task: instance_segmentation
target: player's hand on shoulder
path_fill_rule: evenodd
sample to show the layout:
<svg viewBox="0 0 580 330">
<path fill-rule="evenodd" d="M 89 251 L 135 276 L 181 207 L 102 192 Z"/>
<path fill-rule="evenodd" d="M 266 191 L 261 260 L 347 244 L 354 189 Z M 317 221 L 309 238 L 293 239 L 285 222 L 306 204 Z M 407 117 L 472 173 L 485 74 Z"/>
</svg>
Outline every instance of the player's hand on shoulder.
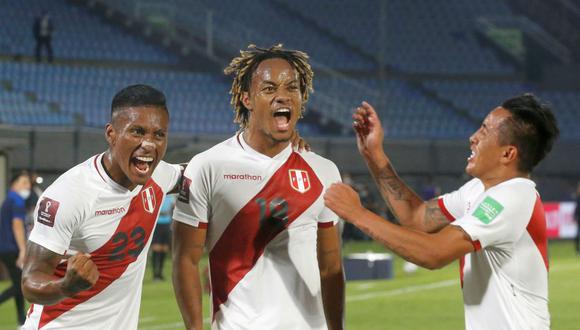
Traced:
<svg viewBox="0 0 580 330">
<path fill-rule="evenodd" d="M 68 296 L 72 296 L 79 292 L 89 289 L 96 283 L 99 277 L 99 272 L 95 263 L 91 260 L 91 256 L 88 254 L 80 252 L 68 259 L 68 263 L 66 273 L 62 284 L 64 293 Z"/>
<path fill-rule="evenodd" d="M 297 129 L 295 129 L 291 139 L 291 141 L 293 149 L 300 152 L 305 151 L 311 151 L 311 147 L 309 143 L 304 139 L 301 137 Z"/>
</svg>

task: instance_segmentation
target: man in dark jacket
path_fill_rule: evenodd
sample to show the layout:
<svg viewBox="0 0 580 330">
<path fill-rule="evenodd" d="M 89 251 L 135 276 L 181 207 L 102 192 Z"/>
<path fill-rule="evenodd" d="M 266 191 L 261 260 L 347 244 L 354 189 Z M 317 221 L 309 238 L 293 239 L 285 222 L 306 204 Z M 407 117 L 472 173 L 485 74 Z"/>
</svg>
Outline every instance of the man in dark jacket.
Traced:
<svg viewBox="0 0 580 330">
<path fill-rule="evenodd" d="M 35 54 L 37 62 L 41 62 L 41 56 L 42 48 L 46 48 L 47 53 L 48 57 L 48 62 L 53 62 L 52 35 L 54 29 L 53 25 L 52 20 L 48 12 L 44 11 L 42 15 L 35 18 L 33 29 L 34 36 L 36 41 Z"/>
</svg>

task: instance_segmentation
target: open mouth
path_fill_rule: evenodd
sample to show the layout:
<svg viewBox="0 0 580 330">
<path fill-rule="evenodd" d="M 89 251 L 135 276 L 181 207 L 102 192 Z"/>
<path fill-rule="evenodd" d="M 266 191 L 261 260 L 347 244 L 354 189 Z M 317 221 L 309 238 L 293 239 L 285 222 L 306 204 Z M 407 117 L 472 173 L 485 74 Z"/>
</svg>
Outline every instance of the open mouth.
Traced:
<svg viewBox="0 0 580 330">
<path fill-rule="evenodd" d="M 289 126 L 290 121 L 291 117 L 291 110 L 288 108 L 281 108 L 276 110 L 275 110 L 273 114 L 276 124 L 279 129 L 287 129 Z"/>
<path fill-rule="evenodd" d="M 475 151 L 472 150 L 471 153 L 467 159 L 467 161 L 469 161 L 473 159 L 476 155 Z"/>
<path fill-rule="evenodd" d="M 144 174 L 148 173 L 153 163 L 154 159 L 153 157 L 145 156 L 136 156 L 131 159 L 131 162 L 134 166 L 139 174 Z"/>
</svg>

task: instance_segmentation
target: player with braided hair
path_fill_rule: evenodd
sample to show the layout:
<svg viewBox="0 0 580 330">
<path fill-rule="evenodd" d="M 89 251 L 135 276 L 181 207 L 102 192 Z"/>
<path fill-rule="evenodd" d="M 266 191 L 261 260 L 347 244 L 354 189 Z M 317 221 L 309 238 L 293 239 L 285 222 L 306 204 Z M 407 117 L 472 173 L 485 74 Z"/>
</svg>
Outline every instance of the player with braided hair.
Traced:
<svg viewBox="0 0 580 330">
<path fill-rule="evenodd" d="M 308 101 L 310 93 L 313 93 L 313 70 L 308 62 L 309 56 L 305 53 L 300 51 L 283 49 L 281 43 L 268 49 L 260 48 L 253 45 L 249 45 L 247 50 L 240 50 L 240 56 L 233 59 L 229 65 L 224 70 L 225 75 L 234 75 L 232 86 L 230 92 L 232 96 L 230 102 L 233 107 L 236 114 L 235 122 L 240 124 L 242 128 L 246 127 L 249 115 L 249 111 L 244 105 L 242 100 L 243 92 L 248 92 L 251 84 L 251 74 L 260 62 L 268 58 L 279 58 L 284 59 L 294 67 L 298 74 L 300 91 L 302 95 L 303 104 L 301 109 L 302 113 L 305 111 L 304 105 Z"/>
<path fill-rule="evenodd" d="M 323 193 L 330 184 L 340 181 L 339 171 L 333 163 L 311 152 L 296 153 L 290 144 L 297 121 L 301 118 L 312 87 L 313 73 L 304 52 L 283 49 L 280 44 L 266 49 L 250 45 L 223 71 L 234 76 L 231 92 L 236 121 L 242 129 L 231 138 L 192 158 L 186 169 L 175 211 L 173 282 L 178 303 L 187 329 L 202 329 L 201 288 L 198 265 L 205 246 L 209 254 L 212 306 L 212 329 L 343 329 L 344 283 L 336 215 L 323 205 Z"/>
</svg>

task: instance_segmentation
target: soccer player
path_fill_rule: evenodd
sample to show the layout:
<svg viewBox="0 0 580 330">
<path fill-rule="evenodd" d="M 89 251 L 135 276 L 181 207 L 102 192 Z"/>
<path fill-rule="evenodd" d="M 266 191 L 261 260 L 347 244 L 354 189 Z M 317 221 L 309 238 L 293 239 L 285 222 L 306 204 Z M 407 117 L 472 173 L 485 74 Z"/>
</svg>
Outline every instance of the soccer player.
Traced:
<svg viewBox="0 0 580 330">
<path fill-rule="evenodd" d="M 323 192 L 331 183 L 340 181 L 339 172 L 333 163 L 311 152 L 296 153 L 289 141 L 311 91 L 313 74 L 306 53 L 284 49 L 279 45 L 266 49 L 251 46 L 232 61 L 224 72 L 234 76 L 231 92 L 232 102 L 241 131 L 225 141 L 194 157 L 186 168 L 175 211 L 173 280 L 176 297 L 187 329 L 202 329 L 201 289 L 199 271 L 199 263 L 204 247 L 208 249 L 212 300 L 211 327 L 221 329 L 341 329 L 343 320 L 344 282 L 336 215 L 323 205 Z"/>
<path fill-rule="evenodd" d="M 471 154 L 467 159 L 466 172 L 474 178 L 456 191 L 426 202 L 420 199 L 398 176 L 383 149 L 383 129 L 375 110 L 367 103 L 363 103 L 353 115 L 358 147 L 370 170 L 387 204 L 405 228 L 392 224 L 362 207 L 356 193 L 346 185 L 333 185 L 325 195 L 325 204 L 347 221 L 351 222 L 399 255 L 416 264 L 431 269 L 440 268 L 459 258 L 467 329 L 547 329 L 551 326 L 548 305 L 548 269 L 546 223 L 543 207 L 534 182 L 529 179 L 531 171 L 549 152 L 559 132 L 554 116 L 549 108 L 531 94 L 525 94 L 506 101 L 487 115 L 481 126 L 470 138 Z"/>
<path fill-rule="evenodd" d="M 35 224 L 30 236 L 23 273 L 23 291 L 26 298 L 32 303 L 24 329 L 137 329 L 142 285 L 150 239 L 166 193 L 176 187 L 181 175 L 181 166 L 168 164 L 162 161 L 166 151 L 169 115 L 164 93 L 145 85 L 134 85 L 117 92 L 112 102 L 110 123 L 106 125 L 105 134 L 109 147 L 104 153 L 94 156 L 63 174 L 42 194 L 34 212 Z"/>
</svg>

